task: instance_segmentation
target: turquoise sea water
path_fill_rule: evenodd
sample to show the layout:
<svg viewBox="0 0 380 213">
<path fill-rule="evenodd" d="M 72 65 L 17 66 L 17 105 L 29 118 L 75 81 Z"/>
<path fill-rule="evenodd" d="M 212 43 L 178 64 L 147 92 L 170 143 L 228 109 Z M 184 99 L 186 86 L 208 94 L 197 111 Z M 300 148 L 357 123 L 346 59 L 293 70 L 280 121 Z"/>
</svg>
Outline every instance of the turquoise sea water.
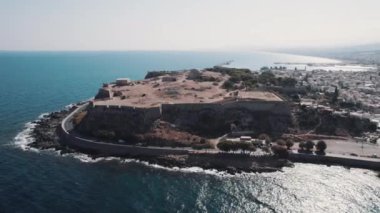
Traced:
<svg viewBox="0 0 380 213">
<path fill-rule="evenodd" d="M 258 53 L 233 53 L 179 52 L 0 52 L 0 212 L 206 212 L 380 212 L 380 180 L 373 171 L 303 164 L 298 164 L 293 168 L 287 168 L 282 172 L 258 174 L 245 174 L 232 176 L 224 173 L 195 168 L 179 169 L 167 168 L 136 162 L 132 160 L 106 159 L 93 160 L 81 154 L 61 156 L 52 151 L 26 150 L 22 148 L 29 139 L 26 127 L 42 113 L 58 110 L 69 104 L 90 98 L 95 94 L 101 83 L 111 81 L 118 77 L 129 77 L 133 79 L 142 79 L 148 70 L 173 70 L 208 67 L 234 59 L 232 66 L 248 67 L 255 69 L 278 62 L 332 62 L 325 59 L 276 54 Z"/>
</svg>

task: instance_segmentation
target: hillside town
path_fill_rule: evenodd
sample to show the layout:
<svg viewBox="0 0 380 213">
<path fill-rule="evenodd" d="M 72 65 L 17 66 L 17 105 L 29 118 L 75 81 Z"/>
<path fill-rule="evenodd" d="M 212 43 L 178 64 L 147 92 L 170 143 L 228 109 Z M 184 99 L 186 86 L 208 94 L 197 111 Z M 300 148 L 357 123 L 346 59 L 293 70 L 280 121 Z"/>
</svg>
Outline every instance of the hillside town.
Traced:
<svg viewBox="0 0 380 213">
<path fill-rule="evenodd" d="M 368 71 L 339 71 L 315 70 L 309 71 L 272 68 L 271 71 L 277 76 L 293 78 L 297 80 L 297 88 L 306 90 L 311 92 L 300 97 L 300 101 L 302 105 L 307 105 L 313 107 L 324 107 L 328 109 L 334 110 L 335 113 L 350 113 L 350 115 L 364 118 L 368 118 L 380 125 L 380 73 L 378 70 Z M 330 97 L 330 100 L 326 100 L 326 97 Z"/>
</svg>

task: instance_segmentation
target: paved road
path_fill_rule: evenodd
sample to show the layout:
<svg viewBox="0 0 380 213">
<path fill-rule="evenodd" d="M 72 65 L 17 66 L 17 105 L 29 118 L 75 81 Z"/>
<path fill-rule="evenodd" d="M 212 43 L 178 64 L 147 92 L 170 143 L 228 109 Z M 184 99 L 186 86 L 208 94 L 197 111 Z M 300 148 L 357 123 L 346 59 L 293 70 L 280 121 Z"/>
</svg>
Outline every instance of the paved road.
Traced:
<svg viewBox="0 0 380 213">
<path fill-rule="evenodd" d="M 376 144 L 372 144 L 366 143 L 363 144 L 352 141 L 338 140 L 323 140 L 327 143 L 327 147 L 326 152 L 329 153 L 336 154 L 349 155 L 352 153 L 354 153 L 360 156 L 371 156 L 375 153 L 379 158 L 380 156 L 380 145 Z M 296 150 L 299 146 L 295 146 Z"/>
</svg>

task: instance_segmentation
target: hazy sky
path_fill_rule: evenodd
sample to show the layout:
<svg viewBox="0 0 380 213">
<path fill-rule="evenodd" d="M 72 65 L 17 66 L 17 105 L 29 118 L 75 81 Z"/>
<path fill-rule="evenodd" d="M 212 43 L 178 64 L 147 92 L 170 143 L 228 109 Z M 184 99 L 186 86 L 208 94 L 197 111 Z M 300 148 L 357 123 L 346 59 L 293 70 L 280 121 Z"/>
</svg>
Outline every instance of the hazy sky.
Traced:
<svg viewBox="0 0 380 213">
<path fill-rule="evenodd" d="M 254 47 L 278 47 L 331 46 L 380 42 L 380 0 L 186 0 L 35 0 L 0 0 L 0 50 L 183 50 L 206 49 L 248 49 Z"/>
</svg>

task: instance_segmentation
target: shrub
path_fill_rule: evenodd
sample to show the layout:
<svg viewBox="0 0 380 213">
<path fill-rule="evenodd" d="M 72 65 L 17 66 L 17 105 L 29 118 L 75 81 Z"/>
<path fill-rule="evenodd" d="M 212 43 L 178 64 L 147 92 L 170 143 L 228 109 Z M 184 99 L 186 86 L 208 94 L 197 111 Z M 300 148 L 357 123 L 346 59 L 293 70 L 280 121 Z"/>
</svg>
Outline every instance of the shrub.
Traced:
<svg viewBox="0 0 380 213">
<path fill-rule="evenodd" d="M 218 149 L 222 150 L 223 151 L 235 151 L 241 149 L 239 150 L 248 151 L 255 151 L 256 149 L 256 147 L 252 144 L 248 142 L 243 142 L 239 141 L 235 142 L 229 141 L 220 141 L 217 145 Z"/>
<path fill-rule="evenodd" d="M 326 141 L 325 143 L 323 140 L 319 140 L 321 141 L 318 141 L 316 145 L 316 150 L 317 148 L 316 154 L 323 155 L 325 154 L 325 151 L 327 147 Z"/>
<path fill-rule="evenodd" d="M 286 144 L 286 143 L 283 139 L 279 139 L 276 141 L 277 145 L 281 146 L 285 146 Z"/>
<path fill-rule="evenodd" d="M 146 75 L 144 79 L 147 79 L 161 76 L 169 74 L 170 76 L 170 74 L 174 74 L 177 72 L 173 71 L 149 71 Z"/>
<path fill-rule="evenodd" d="M 295 143 L 291 140 L 287 140 L 286 143 L 287 149 L 290 149 L 294 144 Z"/>
<path fill-rule="evenodd" d="M 297 85 L 297 80 L 293 78 L 287 77 L 283 78 L 281 78 L 281 81 L 279 77 L 278 79 L 280 86 L 287 87 L 295 87 L 296 83 Z"/>
<path fill-rule="evenodd" d="M 305 144 L 305 148 L 307 152 L 312 152 L 313 149 L 315 144 L 314 143 L 313 141 L 307 141 Z"/>
<path fill-rule="evenodd" d="M 300 142 L 298 146 L 299 146 L 298 152 L 301 153 L 305 152 L 305 142 Z"/>
<path fill-rule="evenodd" d="M 287 149 L 283 146 L 277 145 L 275 145 L 271 147 L 272 150 L 274 154 L 280 158 L 288 158 L 288 156 L 289 154 Z"/>
<path fill-rule="evenodd" d="M 265 140 L 265 141 L 268 145 L 271 141 L 271 139 L 269 135 L 264 133 L 260 134 L 258 137 L 258 139 L 263 140 Z"/>
<path fill-rule="evenodd" d="M 223 83 L 222 88 L 223 88 L 228 90 L 233 89 L 234 85 L 234 83 L 232 81 L 228 80 L 227 80 Z"/>
<path fill-rule="evenodd" d="M 258 80 L 259 82 L 264 84 L 269 83 L 274 84 L 276 83 L 276 79 L 274 74 L 272 72 L 268 71 L 263 71 L 265 72 L 262 72 L 259 76 Z"/>
<path fill-rule="evenodd" d="M 87 111 L 83 111 L 78 113 L 74 116 L 73 121 L 73 123 L 76 125 L 78 125 L 83 119 L 87 114 Z"/>
</svg>

